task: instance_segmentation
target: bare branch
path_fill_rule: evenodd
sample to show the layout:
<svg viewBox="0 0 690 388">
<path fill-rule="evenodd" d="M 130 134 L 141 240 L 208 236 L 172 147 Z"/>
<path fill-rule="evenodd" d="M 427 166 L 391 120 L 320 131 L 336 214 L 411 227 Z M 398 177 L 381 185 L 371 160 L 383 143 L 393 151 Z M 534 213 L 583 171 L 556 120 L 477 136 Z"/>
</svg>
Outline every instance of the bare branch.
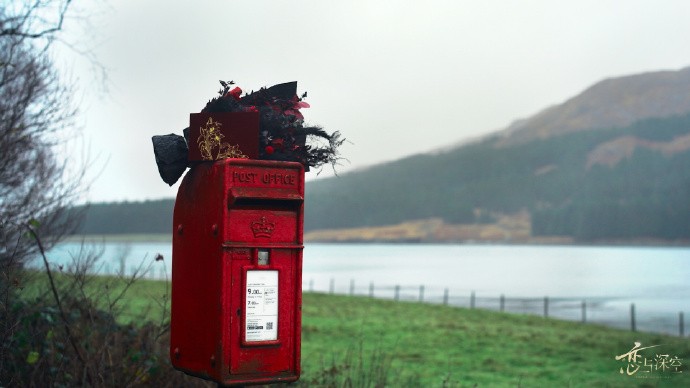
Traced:
<svg viewBox="0 0 690 388">
<path fill-rule="evenodd" d="M 32 3 L 24 13 L 18 16 L 11 16 L 6 19 L 3 24 L 9 24 L 9 27 L 0 28 L 0 38 L 8 36 L 31 39 L 46 38 L 51 38 L 56 33 L 62 30 L 66 14 L 73 0 L 66 0 L 61 6 L 57 15 L 57 21 L 44 28 L 34 31 L 27 27 L 31 20 L 36 19 L 36 14 L 41 8 L 47 5 L 39 0 Z"/>
<path fill-rule="evenodd" d="M 41 240 L 38 235 L 38 234 L 30 223 L 26 227 L 36 242 L 40 252 L 50 284 L 50 288 L 59 311 L 61 319 L 63 323 L 63 327 L 70 343 L 74 350 L 82 366 L 87 379 L 92 387 L 95 384 L 84 358 L 83 353 L 79 346 L 77 344 L 74 336 L 71 331 L 69 321 L 63 308 L 59 294 L 57 290 L 50 266 L 46 257 L 44 248 Z"/>
</svg>

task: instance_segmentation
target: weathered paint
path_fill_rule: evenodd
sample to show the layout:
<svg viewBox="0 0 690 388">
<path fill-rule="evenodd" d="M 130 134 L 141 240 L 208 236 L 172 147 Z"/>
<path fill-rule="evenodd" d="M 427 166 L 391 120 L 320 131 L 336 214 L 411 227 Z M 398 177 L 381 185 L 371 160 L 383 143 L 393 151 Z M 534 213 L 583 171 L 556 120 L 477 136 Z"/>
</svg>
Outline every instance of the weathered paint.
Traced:
<svg viewBox="0 0 690 388">
<path fill-rule="evenodd" d="M 171 337 L 170 354 L 173 366 L 189 374 L 212 380 L 224 385 L 241 385 L 296 381 L 300 374 L 302 254 L 303 246 L 304 169 L 300 163 L 236 159 L 226 159 L 218 162 L 198 164 L 187 173 L 179 188 L 174 210 Z M 246 273 L 255 270 L 278 270 L 278 332 L 276 341 L 245 341 L 246 293 Z M 270 259 L 268 265 L 261 265 L 258 260 L 258 250 L 268 250 Z"/>
</svg>

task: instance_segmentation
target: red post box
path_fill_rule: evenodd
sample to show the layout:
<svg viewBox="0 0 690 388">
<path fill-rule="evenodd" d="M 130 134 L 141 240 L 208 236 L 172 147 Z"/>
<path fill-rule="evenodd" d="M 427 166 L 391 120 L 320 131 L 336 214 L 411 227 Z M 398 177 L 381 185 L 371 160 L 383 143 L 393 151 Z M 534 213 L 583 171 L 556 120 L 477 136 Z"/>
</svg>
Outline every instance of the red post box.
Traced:
<svg viewBox="0 0 690 388">
<path fill-rule="evenodd" d="M 200 163 L 187 173 L 179 188 L 174 210 L 171 334 L 170 354 L 173 366 L 189 374 L 215 381 L 223 385 L 244 385 L 296 381 L 300 374 L 302 255 L 303 239 L 304 168 L 300 163 L 241 159 L 226 159 L 210 163 Z"/>
</svg>

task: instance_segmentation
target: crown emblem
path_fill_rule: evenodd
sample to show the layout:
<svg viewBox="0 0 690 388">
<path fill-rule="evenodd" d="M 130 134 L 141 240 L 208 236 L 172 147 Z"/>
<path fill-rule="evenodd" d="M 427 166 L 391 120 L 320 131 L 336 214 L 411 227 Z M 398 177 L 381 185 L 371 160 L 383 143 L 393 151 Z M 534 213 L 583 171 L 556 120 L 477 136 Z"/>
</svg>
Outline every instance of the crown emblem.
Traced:
<svg viewBox="0 0 690 388">
<path fill-rule="evenodd" d="M 259 220 L 251 222 L 251 228 L 255 238 L 265 237 L 270 238 L 275 228 L 275 223 L 273 222 L 267 221 L 266 217 L 262 216 Z"/>
</svg>

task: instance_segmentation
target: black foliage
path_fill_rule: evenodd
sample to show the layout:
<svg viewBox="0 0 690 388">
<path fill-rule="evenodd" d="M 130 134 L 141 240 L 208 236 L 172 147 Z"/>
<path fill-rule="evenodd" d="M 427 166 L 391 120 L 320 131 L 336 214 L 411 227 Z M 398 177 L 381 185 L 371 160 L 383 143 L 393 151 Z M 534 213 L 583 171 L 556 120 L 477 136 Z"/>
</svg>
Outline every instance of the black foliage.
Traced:
<svg viewBox="0 0 690 388">
<path fill-rule="evenodd" d="M 340 159 L 337 148 L 345 141 L 338 131 L 330 134 L 318 126 L 305 127 L 299 109 L 309 105 L 301 102 L 308 94 L 303 93 L 301 98 L 296 95 L 297 81 L 280 84 L 241 96 L 241 88 L 233 87 L 234 81 L 222 81 L 218 96 L 209 101 L 201 111 L 206 113 L 223 112 L 260 112 L 259 133 L 259 158 L 265 160 L 292 161 L 302 163 L 307 171 L 312 167 L 320 167 L 329 163 L 333 168 Z M 153 137 L 154 151 L 159 172 L 164 181 L 170 185 L 176 182 L 190 165 L 186 158 L 188 140 L 187 127 L 183 138 L 174 134 Z M 187 144 L 183 144 L 185 138 Z"/>
<path fill-rule="evenodd" d="M 218 97 L 214 98 L 207 103 L 202 112 L 216 113 L 221 112 L 239 112 L 243 111 L 241 107 L 239 102 L 232 98 L 223 98 L 223 95 Z M 227 89 L 223 92 L 227 95 Z"/>
<path fill-rule="evenodd" d="M 256 111 L 260 113 L 260 142 L 259 159 L 290 161 L 295 161 L 303 164 L 308 171 L 310 167 L 320 167 L 326 164 L 334 166 L 340 158 L 338 154 L 338 148 L 345 140 L 338 131 L 330 134 L 318 126 L 305 127 L 301 113 L 299 113 L 300 103 L 306 96 L 306 91 L 300 99 L 296 94 L 297 82 L 290 82 L 276 85 L 253 92 L 239 98 L 240 88 L 232 89 L 233 81 L 228 82 L 220 81 L 222 87 L 219 92 L 219 96 L 209 101 L 201 112 L 233 112 Z"/>
</svg>

